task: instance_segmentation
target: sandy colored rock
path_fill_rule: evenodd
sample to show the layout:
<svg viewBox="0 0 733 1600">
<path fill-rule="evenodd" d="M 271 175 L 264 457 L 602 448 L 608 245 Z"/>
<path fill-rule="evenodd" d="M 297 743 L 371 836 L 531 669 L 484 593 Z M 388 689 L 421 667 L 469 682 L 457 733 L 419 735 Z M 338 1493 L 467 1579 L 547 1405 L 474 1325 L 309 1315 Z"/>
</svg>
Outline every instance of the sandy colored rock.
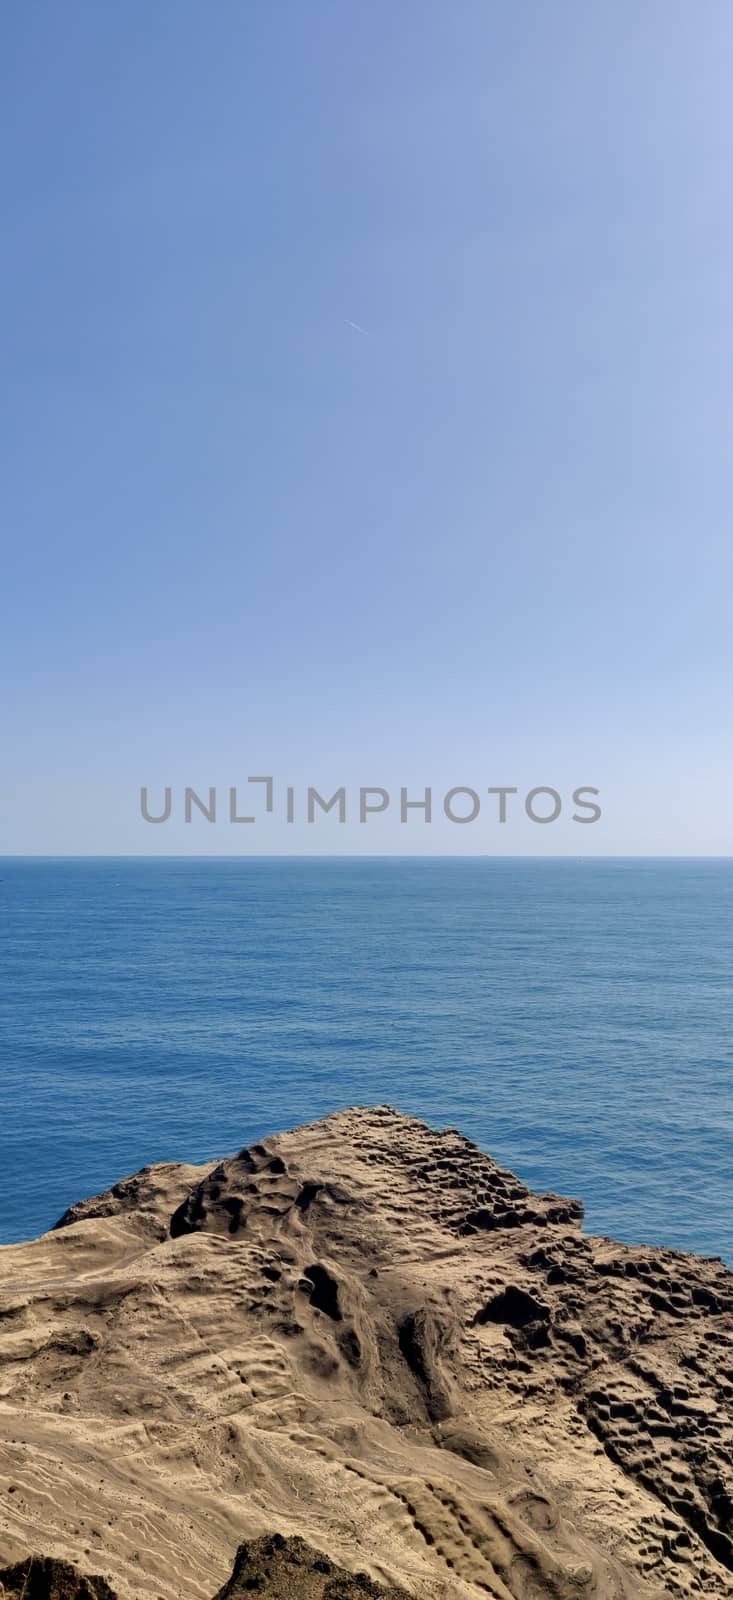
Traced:
<svg viewBox="0 0 733 1600">
<path fill-rule="evenodd" d="M 0 1251 L 0 1561 L 9 1566 L 38 1551 L 104 1577 L 121 1600 L 210 1600 L 243 1592 L 272 1535 L 270 1587 L 247 1592 L 332 1600 L 322 1579 L 353 1583 L 336 1594 L 360 1596 L 366 1582 L 427 1600 L 562 1600 L 733 1596 L 732 1490 L 733 1278 L 718 1261 L 587 1238 L 578 1201 L 534 1194 L 453 1129 L 438 1132 L 387 1107 L 351 1110 L 269 1139 L 206 1169 L 154 1166 L 67 1212 L 60 1227 L 36 1241 Z"/>
</svg>

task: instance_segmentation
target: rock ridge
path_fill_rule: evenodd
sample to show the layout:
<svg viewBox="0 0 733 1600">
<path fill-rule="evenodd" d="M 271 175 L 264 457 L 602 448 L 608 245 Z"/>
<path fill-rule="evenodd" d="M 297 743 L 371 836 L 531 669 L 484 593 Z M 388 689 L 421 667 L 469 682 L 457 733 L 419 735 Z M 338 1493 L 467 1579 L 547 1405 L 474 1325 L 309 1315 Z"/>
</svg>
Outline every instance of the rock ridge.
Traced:
<svg viewBox="0 0 733 1600">
<path fill-rule="evenodd" d="M 719 1261 L 585 1236 L 580 1201 L 532 1191 L 453 1128 L 437 1130 L 388 1106 L 356 1107 L 261 1141 L 202 1168 L 166 1164 L 143 1169 L 102 1195 L 70 1207 L 49 1235 L 0 1251 L 0 1556 L 6 1593 L 15 1594 L 9 1574 L 42 1549 L 57 1589 L 38 1590 L 38 1600 L 106 1600 L 108 1589 L 121 1600 L 226 1600 L 245 1591 L 291 1600 L 377 1595 L 440 1600 L 518 1600 L 689 1596 L 733 1600 L 733 1277 Z M 81 1588 L 54 1568 L 72 1562 Z"/>
</svg>

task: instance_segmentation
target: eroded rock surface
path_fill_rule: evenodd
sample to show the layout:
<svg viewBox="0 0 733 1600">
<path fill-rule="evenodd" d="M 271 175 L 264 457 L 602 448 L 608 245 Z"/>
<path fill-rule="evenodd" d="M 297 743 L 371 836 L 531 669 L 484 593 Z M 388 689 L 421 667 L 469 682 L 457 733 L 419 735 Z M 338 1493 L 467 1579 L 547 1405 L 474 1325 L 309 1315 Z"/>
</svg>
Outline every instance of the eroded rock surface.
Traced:
<svg viewBox="0 0 733 1600">
<path fill-rule="evenodd" d="M 453 1129 L 439 1132 L 383 1106 L 347 1111 L 262 1142 L 206 1169 L 156 1166 L 67 1211 L 60 1227 L 36 1242 L 0 1251 L 0 1559 L 9 1565 L 40 1549 L 104 1576 L 120 1599 L 209 1600 L 237 1595 L 265 1557 L 261 1539 L 306 1540 L 310 1556 L 290 1544 L 269 1546 L 272 1598 L 401 1592 L 427 1600 L 519 1600 L 686 1596 L 733 1597 L 732 1459 L 733 1278 L 719 1262 L 585 1237 L 580 1202 L 532 1192 Z"/>
</svg>

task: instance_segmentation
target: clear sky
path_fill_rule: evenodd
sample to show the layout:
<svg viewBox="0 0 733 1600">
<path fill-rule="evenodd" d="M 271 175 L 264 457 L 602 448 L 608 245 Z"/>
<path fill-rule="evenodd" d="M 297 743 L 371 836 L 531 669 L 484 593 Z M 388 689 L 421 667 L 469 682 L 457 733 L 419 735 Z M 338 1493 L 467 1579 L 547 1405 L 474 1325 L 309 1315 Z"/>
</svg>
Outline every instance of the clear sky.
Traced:
<svg viewBox="0 0 733 1600">
<path fill-rule="evenodd" d="M 619 0 L 589 7 L 580 0 L 369 0 L 161 0 L 101 6 L 96 0 L 16 0 L 2 9 L 2 638 L 4 693 L 0 853 L 302 851 L 733 853 L 731 745 L 733 122 L 730 100 L 733 16 L 728 0 Z M 345 783 L 350 807 L 360 784 L 421 790 L 516 785 L 518 805 L 503 828 L 489 806 L 472 825 L 400 823 L 398 806 L 369 824 L 302 821 L 306 784 L 328 793 Z M 276 778 L 276 812 L 253 827 L 183 820 L 183 785 L 225 791 L 254 774 Z M 532 825 L 520 802 L 535 785 L 555 786 L 565 806 L 556 825 Z M 590 828 L 569 821 L 569 795 L 579 783 L 600 788 L 604 817 Z M 140 785 L 158 808 L 164 784 L 173 786 L 171 822 L 153 828 L 139 817 Z M 284 823 L 284 785 L 296 788 L 296 823 Z"/>
</svg>

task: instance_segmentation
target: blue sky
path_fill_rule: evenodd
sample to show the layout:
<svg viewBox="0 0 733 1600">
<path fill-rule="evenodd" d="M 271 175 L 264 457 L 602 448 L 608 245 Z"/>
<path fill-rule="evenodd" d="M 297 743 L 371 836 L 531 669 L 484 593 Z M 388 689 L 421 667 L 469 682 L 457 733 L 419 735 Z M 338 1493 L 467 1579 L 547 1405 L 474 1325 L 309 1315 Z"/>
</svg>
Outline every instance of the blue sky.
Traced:
<svg viewBox="0 0 733 1600">
<path fill-rule="evenodd" d="M 732 853 L 731 730 L 733 133 L 729 88 L 733 17 L 726 3 L 539 3 L 295 0 L 107 6 L 75 0 L 5 8 L 3 19 L 2 479 L 4 716 L 0 852 L 286 851 Z M 581 782 L 602 789 L 602 821 L 532 826 L 521 807 L 501 829 L 487 810 L 473 826 L 398 824 L 396 810 L 368 827 L 271 819 L 252 829 L 182 822 L 182 786 L 226 788 L 262 772 L 295 786 L 412 788 L 554 785 L 564 798 Z M 172 822 L 153 829 L 139 817 L 138 789 L 175 792 Z"/>
</svg>

